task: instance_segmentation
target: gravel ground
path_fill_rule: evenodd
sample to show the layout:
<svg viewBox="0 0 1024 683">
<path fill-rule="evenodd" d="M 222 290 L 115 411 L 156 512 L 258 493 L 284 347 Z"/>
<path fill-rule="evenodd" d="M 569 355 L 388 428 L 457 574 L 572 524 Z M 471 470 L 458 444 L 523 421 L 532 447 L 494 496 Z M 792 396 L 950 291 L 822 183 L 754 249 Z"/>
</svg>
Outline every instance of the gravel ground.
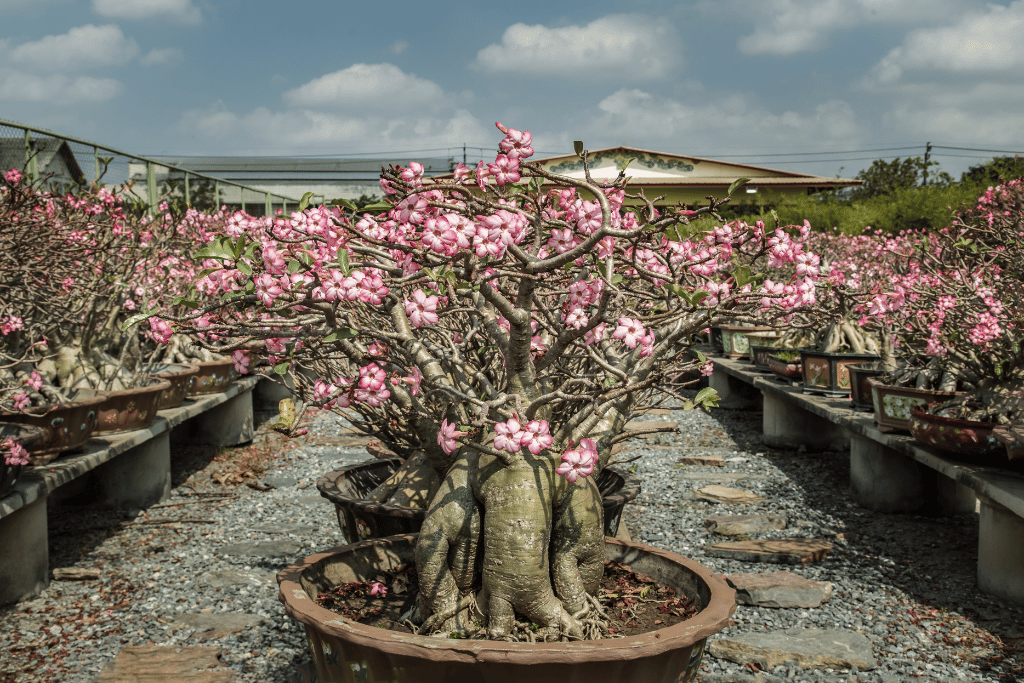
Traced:
<svg viewBox="0 0 1024 683">
<path fill-rule="evenodd" d="M 632 445 L 621 457 L 632 458 L 644 488 L 623 517 L 634 539 L 683 554 L 724 574 L 787 569 L 806 578 L 834 583 L 832 599 L 816 609 L 770 609 L 740 606 L 722 636 L 800 626 L 858 631 L 870 637 L 879 666 L 871 671 L 805 670 L 790 666 L 764 672 L 706 655 L 701 680 L 710 683 L 797 681 L 859 681 L 863 683 L 946 682 L 1008 683 L 1023 680 L 1024 610 L 991 601 L 974 587 L 978 520 L 972 516 L 939 518 L 876 514 L 859 509 L 848 501 L 848 455 L 767 450 L 760 442 L 761 412 L 716 409 L 710 414 L 677 410 L 655 418 L 679 421 L 679 434 L 658 434 Z M 367 458 L 363 446 L 347 446 L 343 423 L 331 415 L 315 416 L 307 437 L 286 442 L 261 431 L 252 447 L 216 453 L 206 449 L 174 449 L 174 492 L 161 508 L 113 511 L 50 509 L 51 567 L 99 569 L 100 581 L 55 581 L 38 598 L 0 609 L 0 682 L 44 682 L 89 683 L 122 648 L 131 645 L 216 645 L 241 682 L 284 683 L 307 657 L 304 635 L 278 603 L 274 573 L 292 560 L 341 543 L 333 507 L 317 495 L 315 480 L 337 465 Z M 709 515 L 776 512 L 789 518 L 789 528 L 761 536 L 823 538 L 836 544 L 830 556 L 819 563 L 794 567 L 743 563 L 704 556 L 704 545 L 722 540 L 703 529 Z M 712 482 L 752 490 L 766 499 L 761 506 L 722 506 L 698 500 L 692 491 Z M 724 453 L 725 467 L 680 465 L 681 454 Z M 250 625 L 203 621 L 224 613 L 245 613 Z M 248 479 L 274 485 L 262 491 L 237 483 L 247 471 Z"/>
</svg>

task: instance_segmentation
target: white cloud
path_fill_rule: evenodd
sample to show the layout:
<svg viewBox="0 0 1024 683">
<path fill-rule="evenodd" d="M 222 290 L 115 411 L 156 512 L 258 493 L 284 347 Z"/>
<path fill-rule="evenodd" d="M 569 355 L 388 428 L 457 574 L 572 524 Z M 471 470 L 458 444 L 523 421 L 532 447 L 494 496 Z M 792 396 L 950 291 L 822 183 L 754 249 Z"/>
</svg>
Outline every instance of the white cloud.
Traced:
<svg viewBox="0 0 1024 683">
<path fill-rule="evenodd" d="M 95 26 L 91 24 L 70 29 L 66 34 L 46 36 L 40 40 L 24 43 L 12 49 L 9 55 L 9 63 L 20 64 L 36 70 L 61 71 L 104 66 L 124 65 L 139 55 L 139 47 L 134 39 L 125 37 L 117 25 Z"/>
<path fill-rule="evenodd" d="M 183 53 L 179 50 L 175 48 L 166 48 L 164 49 L 153 49 L 145 56 L 140 59 L 140 63 L 144 66 L 161 65 L 169 64 L 179 62 L 183 57 Z"/>
<path fill-rule="evenodd" d="M 913 89 L 913 97 L 903 97 L 883 118 L 883 125 L 910 131 L 919 139 L 968 140 L 985 147 L 1020 149 L 1021 113 L 1024 109 L 1024 85 L 987 82 L 979 82 L 957 92 L 956 97 L 951 97 L 947 88 L 941 84 L 917 86 Z"/>
<path fill-rule="evenodd" d="M 890 86 L 899 82 L 906 71 L 925 71 L 967 74 L 988 74 L 1003 72 L 1015 82 L 1020 69 L 1024 67 L 1024 0 L 1017 0 L 1008 6 L 989 5 L 985 11 L 966 15 L 951 25 L 936 28 L 918 29 L 908 34 L 901 45 L 891 50 L 875 67 L 862 84 L 867 88 Z"/>
<path fill-rule="evenodd" d="M 748 148 L 754 150 L 787 146 L 802 147 L 811 139 L 815 145 L 825 147 L 836 144 L 851 144 L 860 138 L 860 130 L 852 107 L 844 101 L 833 99 L 817 105 L 811 113 L 791 111 L 776 114 L 739 93 L 714 98 L 702 96 L 694 103 L 657 97 L 637 89 L 622 89 L 601 100 L 597 108 L 600 113 L 589 123 L 590 135 L 611 145 L 622 144 L 675 150 L 705 148 L 710 140 L 730 149 Z"/>
<path fill-rule="evenodd" d="M 393 43 L 389 46 L 389 50 L 396 55 L 402 54 L 404 52 L 409 49 L 410 45 L 407 41 L 403 40 L 398 40 Z"/>
<path fill-rule="evenodd" d="M 120 93 L 123 88 L 121 83 L 115 79 L 80 76 L 73 78 L 59 74 L 40 76 L 13 71 L 0 72 L 0 102 L 5 101 L 30 102 L 64 105 L 92 102 L 101 102 L 111 99 Z"/>
<path fill-rule="evenodd" d="M 443 91 L 436 83 L 405 73 L 394 65 L 384 63 L 380 64 L 358 64 L 317 78 L 283 94 L 285 102 L 293 107 L 328 107 L 390 109 L 397 106 L 422 108 L 442 106 L 448 99 Z"/>
<path fill-rule="evenodd" d="M 980 4 L 980 0 L 725 0 L 707 0 L 698 6 L 704 14 L 720 14 L 727 11 L 755 21 L 756 28 L 752 34 L 739 38 L 738 50 L 745 55 L 767 54 L 780 56 L 819 50 L 829 44 L 829 39 L 834 32 L 867 24 L 933 23 L 935 19 L 960 11 L 966 7 Z"/>
<path fill-rule="evenodd" d="M 681 68 L 680 39 L 674 28 L 667 22 L 638 15 L 611 15 L 593 21 L 585 26 L 569 26 L 556 28 L 518 23 L 506 28 L 500 44 L 492 44 L 479 51 L 473 66 L 481 71 L 491 73 L 507 73 L 563 78 L 566 73 L 596 77 L 626 76 L 632 79 L 652 79 L 664 77 Z"/>
<path fill-rule="evenodd" d="M 193 5 L 192 0 L 93 0 L 92 5 L 94 11 L 101 15 L 114 18 L 134 20 L 156 17 L 167 17 L 184 23 L 193 24 L 198 23 L 203 19 L 199 8 Z"/>
</svg>

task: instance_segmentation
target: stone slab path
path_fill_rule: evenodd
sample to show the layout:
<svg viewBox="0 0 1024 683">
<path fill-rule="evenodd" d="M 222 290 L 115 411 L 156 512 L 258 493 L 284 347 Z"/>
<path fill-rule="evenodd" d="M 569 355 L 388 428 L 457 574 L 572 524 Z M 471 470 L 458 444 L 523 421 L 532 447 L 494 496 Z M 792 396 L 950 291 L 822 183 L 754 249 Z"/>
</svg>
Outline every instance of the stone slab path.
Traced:
<svg viewBox="0 0 1024 683">
<path fill-rule="evenodd" d="M 715 544 L 704 548 L 705 555 L 749 562 L 785 564 L 804 564 L 823 560 L 833 548 L 832 543 L 818 539 L 787 538 L 789 539 L 740 541 Z"/>
<path fill-rule="evenodd" d="M 713 656 L 741 663 L 755 663 L 764 668 L 773 668 L 777 666 L 795 665 L 804 668 L 822 668 L 847 669 L 854 667 L 863 670 L 870 670 L 877 666 L 870 639 L 859 633 L 830 629 L 809 629 L 794 628 L 771 632 L 750 632 L 728 637 L 719 637 L 709 640 L 709 651 Z"/>
<path fill-rule="evenodd" d="M 765 531 L 786 529 L 787 519 L 784 515 L 776 514 L 765 514 L 763 515 L 718 515 L 707 518 L 704 523 L 705 528 L 710 532 L 726 536 L 743 536 L 759 534 Z"/>
<path fill-rule="evenodd" d="M 774 572 L 732 574 L 726 577 L 729 584 L 736 589 L 736 600 L 738 604 L 776 608 L 814 608 L 819 606 L 831 597 L 833 586 L 831 582 L 813 581 L 783 570 Z"/>
<path fill-rule="evenodd" d="M 734 505 L 740 505 L 759 504 L 764 502 L 764 498 L 750 491 L 722 486 L 717 484 L 713 484 L 696 490 L 695 493 L 697 497 L 711 502 Z"/>
<path fill-rule="evenodd" d="M 236 671 L 225 668 L 219 659 L 221 648 L 202 646 L 137 646 L 123 648 L 119 653 L 100 673 L 93 683 L 231 683 L 236 680 Z"/>
</svg>

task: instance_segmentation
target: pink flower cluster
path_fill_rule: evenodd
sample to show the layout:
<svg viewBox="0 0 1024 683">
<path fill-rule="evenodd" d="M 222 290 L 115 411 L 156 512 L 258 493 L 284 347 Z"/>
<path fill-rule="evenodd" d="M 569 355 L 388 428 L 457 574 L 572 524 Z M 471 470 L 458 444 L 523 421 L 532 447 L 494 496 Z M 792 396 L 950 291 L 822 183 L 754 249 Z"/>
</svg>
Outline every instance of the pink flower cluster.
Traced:
<svg viewBox="0 0 1024 683">
<path fill-rule="evenodd" d="M 524 447 L 535 455 L 552 445 L 554 439 L 549 433 L 549 426 L 547 420 L 531 420 L 524 427 L 515 416 L 503 423 L 496 423 L 494 445 L 496 449 L 514 453 L 518 452 Z"/>
<path fill-rule="evenodd" d="M 3 448 L 4 462 L 9 466 L 23 466 L 29 464 L 29 453 L 25 448 L 12 437 L 7 437 L 2 443 Z"/>
<path fill-rule="evenodd" d="M 577 479 L 589 476 L 598 462 L 598 454 L 596 444 L 592 439 L 582 438 L 578 447 L 573 448 L 571 442 L 569 447 L 561 456 L 562 463 L 555 470 L 557 474 L 564 476 L 569 483 L 575 483 Z"/>
</svg>

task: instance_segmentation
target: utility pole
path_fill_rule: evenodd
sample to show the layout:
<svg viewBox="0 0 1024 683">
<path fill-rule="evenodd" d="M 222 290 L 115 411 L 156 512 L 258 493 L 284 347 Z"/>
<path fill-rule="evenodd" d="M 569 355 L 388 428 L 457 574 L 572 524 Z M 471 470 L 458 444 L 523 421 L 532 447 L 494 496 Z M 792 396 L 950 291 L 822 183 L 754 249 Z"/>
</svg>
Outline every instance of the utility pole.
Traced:
<svg viewBox="0 0 1024 683">
<path fill-rule="evenodd" d="M 922 184 L 923 186 L 927 186 L 928 182 L 928 172 L 930 153 L 932 146 L 929 140 L 926 144 L 926 151 L 924 159 L 923 181 Z"/>
<path fill-rule="evenodd" d="M 463 149 L 463 165 L 465 165 L 467 160 L 466 153 L 466 146 L 464 142 Z"/>
</svg>

